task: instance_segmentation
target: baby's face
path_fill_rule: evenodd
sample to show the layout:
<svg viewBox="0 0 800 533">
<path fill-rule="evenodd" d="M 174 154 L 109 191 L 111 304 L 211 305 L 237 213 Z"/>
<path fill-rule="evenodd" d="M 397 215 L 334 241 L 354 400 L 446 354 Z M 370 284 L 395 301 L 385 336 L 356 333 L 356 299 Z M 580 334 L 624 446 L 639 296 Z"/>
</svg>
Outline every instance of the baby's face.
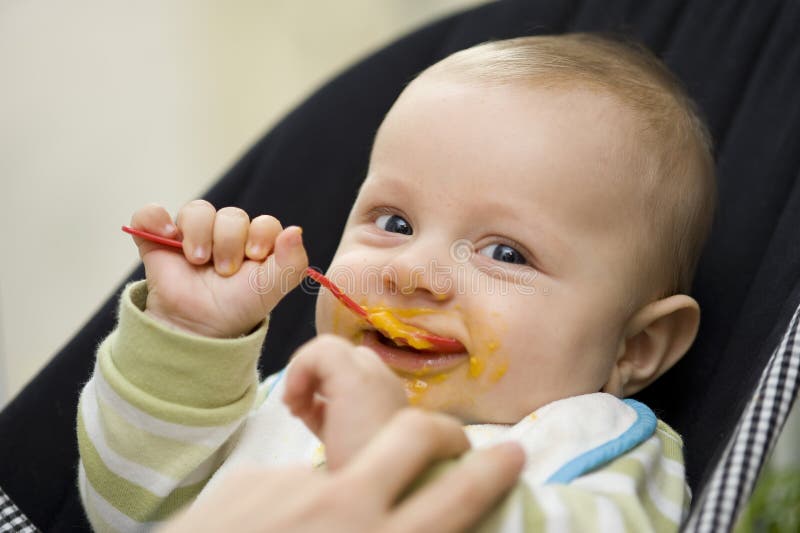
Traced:
<svg viewBox="0 0 800 533">
<path fill-rule="evenodd" d="M 615 364 L 625 345 L 626 327 L 639 286 L 632 242 L 640 233 L 641 217 L 631 205 L 636 203 L 635 164 L 629 154 L 634 120 L 609 98 L 584 92 L 508 86 L 489 88 L 422 76 L 409 87 L 388 114 L 376 138 L 367 177 L 357 197 L 328 274 L 362 305 L 391 307 L 402 321 L 457 340 L 466 347 L 466 353 L 445 355 L 422 354 L 386 346 L 385 339 L 322 290 L 317 304 L 317 328 L 320 333 L 331 332 L 374 348 L 405 383 L 412 403 L 457 415 L 465 421 L 514 423 L 539 407 L 557 399 L 602 390 L 616 370 Z"/>
</svg>

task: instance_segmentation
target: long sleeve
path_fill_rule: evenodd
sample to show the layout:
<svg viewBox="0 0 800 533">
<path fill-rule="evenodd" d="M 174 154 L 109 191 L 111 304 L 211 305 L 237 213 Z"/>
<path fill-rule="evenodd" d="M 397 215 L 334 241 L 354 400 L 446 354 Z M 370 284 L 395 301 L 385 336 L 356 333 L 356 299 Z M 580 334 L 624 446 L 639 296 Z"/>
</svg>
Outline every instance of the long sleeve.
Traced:
<svg viewBox="0 0 800 533">
<path fill-rule="evenodd" d="M 685 481 L 681 438 L 663 422 L 659 422 L 655 434 L 632 450 L 607 464 L 566 484 L 531 484 L 521 481 L 503 501 L 480 525 L 478 531 L 529 532 L 539 531 L 554 532 L 676 532 L 689 509 L 690 493 Z"/>
<path fill-rule="evenodd" d="M 168 328 L 143 313 L 147 290 L 144 281 L 127 286 L 121 298 L 118 327 L 99 346 L 94 374 L 82 391 L 78 409 L 77 432 L 80 453 L 79 484 L 82 501 L 92 526 L 99 531 L 136 531 L 153 526 L 193 499 L 224 460 L 256 398 L 258 386 L 257 361 L 266 331 L 266 322 L 249 335 L 235 339 L 213 339 L 192 335 Z"/>
</svg>

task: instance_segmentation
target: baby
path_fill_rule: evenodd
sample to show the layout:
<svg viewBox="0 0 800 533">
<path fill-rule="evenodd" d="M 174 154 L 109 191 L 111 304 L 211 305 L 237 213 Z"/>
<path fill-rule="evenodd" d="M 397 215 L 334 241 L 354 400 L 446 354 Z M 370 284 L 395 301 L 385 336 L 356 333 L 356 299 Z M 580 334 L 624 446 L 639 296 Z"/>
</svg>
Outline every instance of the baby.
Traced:
<svg viewBox="0 0 800 533">
<path fill-rule="evenodd" d="M 183 241 L 184 256 L 136 237 L 148 279 L 127 286 L 121 300 L 118 327 L 99 347 L 96 371 L 84 389 L 79 406 L 80 488 L 89 519 L 97 530 L 132 530 L 164 520 L 237 465 L 300 462 L 336 470 L 367 442 L 388 418 L 409 403 L 460 418 L 474 447 L 514 439 L 525 449 L 528 463 L 517 487 L 481 525 L 488 530 L 677 530 L 689 504 L 680 437 L 641 403 L 621 399 L 642 390 L 677 362 L 693 343 L 699 323 L 699 304 L 686 294 L 713 215 L 715 187 L 709 135 L 679 83 L 655 57 L 641 48 L 588 34 L 521 38 L 484 44 L 457 53 L 428 68 L 403 91 L 376 134 L 367 176 L 356 198 L 328 275 L 367 309 L 387 309 L 404 323 L 460 342 L 465 349 L 450 354 L 425 351 L 394 343 L 323 290 L 317 299 L 317 337 L 299 350 L 286 370 L 259 383 L 256 366 L 271 309 L 302 280 L 307 262 L 300 231 L 264 214 L 251 220 L 242 210 L 193 201 L 181 209 L 175 222 L 163 208 L 151 204 L 134 213 L 132 226 Z"/>
</svg>

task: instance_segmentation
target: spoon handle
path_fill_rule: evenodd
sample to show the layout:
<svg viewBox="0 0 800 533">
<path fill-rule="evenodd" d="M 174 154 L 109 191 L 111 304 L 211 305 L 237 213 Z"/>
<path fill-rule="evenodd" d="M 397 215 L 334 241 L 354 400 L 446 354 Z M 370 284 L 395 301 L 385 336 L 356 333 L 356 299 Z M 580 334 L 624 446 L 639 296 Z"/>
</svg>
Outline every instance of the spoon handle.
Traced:
<svg viewBox="0 0 800 533">
<path fill-rule="evenodd" d="M 307 275 L 329 290 L 338 300 L 351 310 L 363 318 L 368 319 L 368 313 L 364 308 L 341 291 L 342 290 L 323 274 L 315 269 L 309 267 L 305 270 Z"/>
</svg>

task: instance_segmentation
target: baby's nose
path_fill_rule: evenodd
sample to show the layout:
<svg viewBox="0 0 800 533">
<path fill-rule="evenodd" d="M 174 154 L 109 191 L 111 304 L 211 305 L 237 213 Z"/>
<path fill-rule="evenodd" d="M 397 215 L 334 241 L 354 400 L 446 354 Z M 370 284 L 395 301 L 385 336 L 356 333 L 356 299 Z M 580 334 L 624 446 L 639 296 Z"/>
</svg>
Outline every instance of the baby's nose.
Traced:
<svg viewBox="0 0 800 533">
<path fill-rule="evenodd" d="M 417 296 L 439 302 L 443 302 L 452 299 L 456 292 L 454 264 L 449 261 L 445 261 L 429 254 L 415 253 L 409 249 L 396 256 L 381 269 L 381 279 L 383 287 L 390 294 L 409 296 Z"/>
</svg>

